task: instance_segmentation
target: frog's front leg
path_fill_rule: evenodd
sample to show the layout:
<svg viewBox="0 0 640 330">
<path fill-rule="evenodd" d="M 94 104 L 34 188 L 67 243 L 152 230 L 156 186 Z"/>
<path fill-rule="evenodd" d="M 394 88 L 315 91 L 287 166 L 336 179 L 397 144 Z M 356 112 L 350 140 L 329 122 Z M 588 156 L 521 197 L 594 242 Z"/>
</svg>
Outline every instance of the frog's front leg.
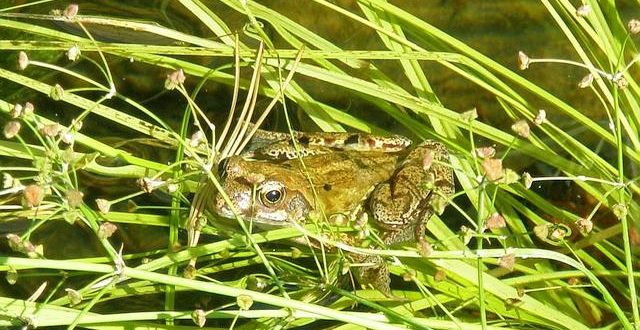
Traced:
<svg viewBox="0 0 640 330">
<path fill-rule="evenodd" d="M 421 244 L 424 240 L 424 229 L 427 221 L 433 215 L 435 206 L 448 199 L 454 190 L 453 172 L 449 163 L 449 153 L 444 145 L 438 142 L 427 140 L 411 151 L 388 182 L 380 183 L 372 193 L 370 201 L 370 208 L 375 224 L 383 231 L 382 238 L 384 243 L 390 245 L 407 241 L 414 240 Z"/>
</svg>

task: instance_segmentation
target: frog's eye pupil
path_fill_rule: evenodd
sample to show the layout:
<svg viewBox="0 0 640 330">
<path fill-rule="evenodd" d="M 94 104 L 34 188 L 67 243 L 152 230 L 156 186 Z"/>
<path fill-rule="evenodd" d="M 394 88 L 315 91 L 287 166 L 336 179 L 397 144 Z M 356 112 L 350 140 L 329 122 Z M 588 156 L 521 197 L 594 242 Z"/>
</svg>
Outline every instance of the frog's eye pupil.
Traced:
<svg viewBox="0 0 640 330">
<path fill-rule="evenodd" d="M 264 196 L 267 201 L 273 204 L 277 203 L 282 197 L 282 192 L 279 190 L 271 190 L 267 192 L 266 192 Z"/>
<path fill-rule="evenodd" d="M 281 182 L 277 181 L 269 180 L 265 180 L 259 189 L 260 193 L 260 198 L 261 202 L 264 206 L 271 207 L 278 205 L 284 199 L 285 193 L 285 186 Z"/>
</svg>

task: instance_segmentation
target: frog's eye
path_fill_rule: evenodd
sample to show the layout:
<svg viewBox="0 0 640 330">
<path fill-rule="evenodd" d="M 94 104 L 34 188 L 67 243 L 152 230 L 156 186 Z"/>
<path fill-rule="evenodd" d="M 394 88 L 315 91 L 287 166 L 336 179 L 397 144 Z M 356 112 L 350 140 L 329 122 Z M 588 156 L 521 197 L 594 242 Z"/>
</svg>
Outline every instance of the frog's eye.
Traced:
<svg viewBox="0 0 640 330">
<path fill-rule="evenodd" d="M 260 197 L 263 204 L 268 206 L 270 205 L 274 205 L 280 202 L 284 198 L 285 194 L 285 190 L 283 185 L 277 182 L 267 182 L 263 184 L 260 190 Z"/>
<path fill-rule="evenodd" d="M 277 203 L 282 197 L 282 192 L 279 190 L 271 190 L 264 193 L 264 198 L 266 202 L 273 204 Z"/>
</svg>

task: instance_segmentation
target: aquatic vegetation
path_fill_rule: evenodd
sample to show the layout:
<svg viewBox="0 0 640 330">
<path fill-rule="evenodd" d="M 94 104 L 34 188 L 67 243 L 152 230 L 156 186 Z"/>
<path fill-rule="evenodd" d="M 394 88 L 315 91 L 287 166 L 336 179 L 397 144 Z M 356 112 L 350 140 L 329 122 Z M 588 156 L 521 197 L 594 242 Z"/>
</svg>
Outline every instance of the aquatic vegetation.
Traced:
<svg viewBox="0 0 640 330">
<path fill-rule="evenodd" d="M 423 11 L 377 0 L 360 0 L 349 6 L 316 0 L 295 8 L 244 1 L 223 0 L 215 4 L 180 0 L 142 11 L 140 7 L 78 4 L 50 10 L 40 2 L 0 8 L 0 49 L 11 62 L 0 66 L 0 171 L 4 177 L 0 195 L 0 229 L 6 236 L 0 266 L 15 295 L 0 298 L 0 325 L 60 326 L 147 325 L 170 328 L 175 324 L 254 327 L 279 326 L 355 327 L 468 328 L 524 327 L 585 329 L 602 326 L 631 329 L 640 322 L 636 293 L 639 198 L 640 113 L 636 41 L 640 23 L 621 5 L 588 1 L 577 8 L 565 1 L 511 2 L 509 22 L 477 42 L 453 36 L 472 29 L 464 26 L 456 31 L 436 28 Z M 400 133 L 418 141 L 434 138 L 449 147 L 457 188 L 443 214 L 429 219 L 426 243 L 421 248 L 411 244 L 385 249 L 339 246 L 359 252 L 383 255 L 393 276 L 393 299 L 375 290 L 356 288 L 349 279 L 351 265 L 336 262 L 333 239 L 314 224 L 254 232 L 252 224 L 235 231 L 219 224 L 203 207 L 221 187 L 217 171 L 222 160 L 245 149 L 255 128 L 245 121 L 265 122 L 280 130 L 355 131 L 385 135 Z M 546 47 L 527 42 L 524 18 L 550 20 Z M 443 8 L 455 22 L 474 13 L 462 3 Z M 522 40 L 515 49 L 502 48 L 497 31 L 507 31 Z M 295 237 L 324 243 L 319 249 L 285 244 Z M 46 228 L 71 229 L 69 236 L 40 236 Z M 375 237 L 361 218 L 350 230 Z M 493 56 L 502 51 L 510 54 L 508 63 Z M 145 306 L 116 306 L 139 299 Z M 334 25 L 342 32 L 331 34 L 322 29 Z"/>
</svg>

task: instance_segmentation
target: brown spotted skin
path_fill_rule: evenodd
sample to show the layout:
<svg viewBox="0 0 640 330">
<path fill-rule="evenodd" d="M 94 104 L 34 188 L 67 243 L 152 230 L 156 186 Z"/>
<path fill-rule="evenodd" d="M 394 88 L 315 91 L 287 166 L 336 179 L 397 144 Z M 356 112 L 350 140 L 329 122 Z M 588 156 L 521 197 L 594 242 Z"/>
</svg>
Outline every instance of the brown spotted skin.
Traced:
<svg viewBox="0 0 640 330">
<path fill-rule="evenodd" d="M 411 141 L 405 137 L 397 135 L 385 137 L 361 133 L 345 133 L 341 132 L 333 133 L 329 133 L 319 132 L 315 133 L 299 132 L 296 131 L 291 134 L 258 130 L 252 139 L 259 141 L 261 147 L 257 149 L 257 153 L 258 157 L 268 157 L 272 159 L 292 159 L 297 157 L 297 152 L 303 157 L 309 155 L 322 154 L 337 150 L 342 151 L 348 150 L 366 152 L 373 151 L 387 153 L 394 153 L 404 151 L 407 147 L 411 145 Z M 291 138 L 292 134 L 295 140 L 295 144 Z M 297 145 L 297 151 L 295 147 Z"/>
<path fill-rule="evenodd" d="M 293 222 L 303 222 L 314 211 L 322 211 L 328 220 L 339 214 L 346 215 L 352 221 L 366 211 L 369 215 L 369 222 L 377 228 L 384 243 L 389 245 L 410 241 L 424 241 L 424 225 L 434 212 L 431 206 L 437 198 L 448 199 L 453 192 L 453 176 L 446 148 L 438 142 L 425 141 L 410 152 L 406 150 L 411 141 L 403 137 L 379 137 L 367 134 L 341 133 L 305 133 L 295 132 L 296 143 L 291 142 L 290 134 L 258 131 L 256 138 L 264 145 L 251 151 L 252 160 L 237 156 L 230 158 L 226 166 L 223 188 L 242 217 L 260 224 L 288 226 Z M 388 268 L 382 257 L 348 253 L 352 263 L 363 263 L 371 266 L 354 267 L 357 280 L 362 285 L 369 285 L 390 296 L 390 281 Z M 214 212 L 224 217 L 232 218 L 233 214 L 221 197 L 217 196 L 212 204 Z M 353 235 L 343 236 L 339 239 L 347 244 L 358 245 L 362 241 Z M 267 198 L 281 196 L 278 200 Z"/>
<path fill-rule="evenodd" d="M 425 141 L 412 151 L 400 165 L 391 180 L 377 185 L 371 196 L 369 209 L 378 226 L 387 229 L 382 239 L 385 243 L 390 245 L 414 239 L 419 242 L 424 240 L 424 226 L 426 222 L 434 213 L 433 207 L 435 199 L 440 198 L 448 199 L 454 192 L 454 183 L 453 172 L 449 164 L 449 154 L 446 148 L 441 143 L 433 141 Z M 418 226 L 415 237 L 408 235 L 407 230 L 413 231 Z M 425 157 L 432 159 L 426 170 L 424 161 Z"/>
</svg>

